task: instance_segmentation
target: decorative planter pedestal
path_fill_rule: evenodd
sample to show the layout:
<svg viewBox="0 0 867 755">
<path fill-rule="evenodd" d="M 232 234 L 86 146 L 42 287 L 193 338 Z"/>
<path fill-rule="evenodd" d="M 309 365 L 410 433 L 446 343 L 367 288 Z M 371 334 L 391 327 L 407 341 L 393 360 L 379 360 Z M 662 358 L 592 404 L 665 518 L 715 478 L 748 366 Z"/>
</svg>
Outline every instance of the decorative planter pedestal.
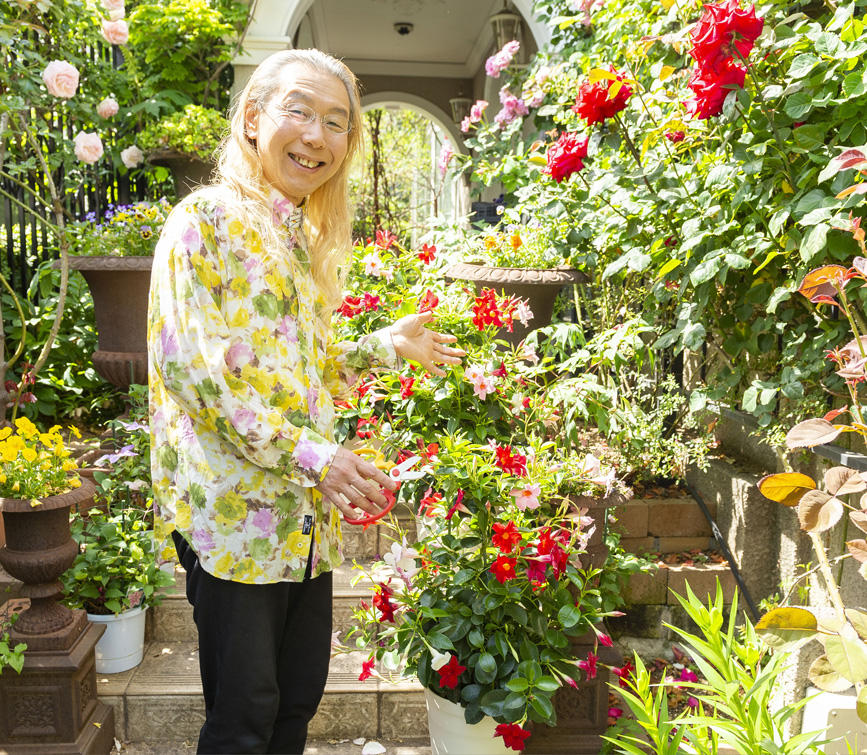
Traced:
<svg viewBox="0 0 867 755">
<path fill-rule="evenodd" d="M 147 311 L 150 279 L 153 257 L 119 257 L 73 256 L 69 258 L 69 269 L 80 271 L 88 284 L 93 298 L 98 339 L 98 349 L 92 356 L 94 368 L 105 380 L 126 391 L 132 383 L 147 384 Z"/>
<path fill-rule="evenodd" d="M 452 265 L 446 272 L 446 279 L 471 281 L 479 292 L 483 288 L 490 288 L 509 296 L 514 296 L 526 299 L 533 314 L 528 327 L 515 320 L 513 333 L 503 332 L 502 335 L 513 345 L 517 345 L 530 331 L 550 324 L 553 312 L 554 302 L 559 291 L 565 285 L 586 281 L 586 275 L 580 271 L 572 269 L 541 269 L 496 267 L 464 262 Z"/>
<path fill-rule="evenodd" d="M 214 163 L 205 161 L 170 148 L 161 148 L 149 152 L 147 156 L 148 162 L 154 165 L 166 167 L 171 171 L 174 180 L 176 193 L 180 200 L 200 185 L 207 184 L 215 167 Z"/>
<path fill-rule="evenodd" d="M 467 724 L 464 715 L 464 709 L 459 705 L 443 698 L 425 688 L 424 692 L 428 715 L 432 755 L 506 755 L 511 752 L 504 744 L 502 738 L 495 738 L 496 721 L 486 716 L 480 723 L 472 725 Z"/>
<path fill-rule="evenodd" d="M 94 648 L 103 630 L 89 623 L 83 611 L 73 611 L 57 602 L 62 590 L 58 577 L 71 565 L 77 552 L 77 544 L 70 538 L 69 517 L 71 505 L 83 505 L 95 493 L 92 484 L 83 479 L 81 487 L 67 493 L 41 499 L 38 506 L 32 506 L 30 499 L 0 499 L 8 542 L 0 551 L 0 562 L 9 574 L 22 581 L 21 596 L 30 599 L 30 606 L 22 612 L 10 632 L 13 643 L 24 642 L 28 645 L 21 675 L 9 670 L 0 676 L 0 749 L 13 755 L 57 755 L 69 753 L 107 755 L 112 747 L 114 735 L 114 713 L 111 707 L 97 700 Z"/>
</svg>

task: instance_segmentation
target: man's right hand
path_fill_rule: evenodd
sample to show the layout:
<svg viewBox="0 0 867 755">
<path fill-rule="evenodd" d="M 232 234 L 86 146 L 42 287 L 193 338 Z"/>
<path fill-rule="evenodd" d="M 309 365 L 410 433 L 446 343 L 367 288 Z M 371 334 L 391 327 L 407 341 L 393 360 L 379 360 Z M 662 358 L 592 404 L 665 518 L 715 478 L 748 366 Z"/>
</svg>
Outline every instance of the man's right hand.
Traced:
<svg viewBox="0 0 867 755">
<path fill-rule="evenodd" d="M 334 457 L 326 475 L 316 488 L 327 502 L 339 509 L 347 520 L 362 518 L 363 512 L 376 516 L 385 509 L 388 502 L 382 491 L 383 488 L 393 491 L 398 485 L 378 468 L 361 457 L 340 446 Z"/>
</svg>

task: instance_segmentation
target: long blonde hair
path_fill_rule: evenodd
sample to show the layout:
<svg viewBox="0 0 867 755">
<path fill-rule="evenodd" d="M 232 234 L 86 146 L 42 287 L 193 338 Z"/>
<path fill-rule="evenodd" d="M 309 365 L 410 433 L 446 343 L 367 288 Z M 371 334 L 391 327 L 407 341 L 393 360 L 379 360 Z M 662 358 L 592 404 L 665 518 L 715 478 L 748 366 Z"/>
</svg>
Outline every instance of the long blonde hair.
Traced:
<svg viewBox="0 0 867 755">
<path fill-rule="evenodd" d="M 261 235 L 264 243 L 272 247 L 280 243 L 267 198 L 269 189 L 263 178 L 262 166 L 254 142 L 245 134 L 245 119 L 249 106 L 260 112 L 282 84 L 281 74 L 286 66 L 301 63 L 318 72 L 333 75 L 344 84 L 350 101 L 350 127 L 346 156 L 337 173 L 308 197 L 305 206 L 305 233 L 308 240 L 312 274 L 328 308 L 327 315 L 340 304 L 342 294 L 339 274 L 350 254 L 352 242 L 351 231 L 352 214 L 348 191 L 348 174 L 351 163 L 361 146 L 362 126 L 359 89 L 356 77 L 341 61 L 316 49 L 294 49 L 274 53 L 259 64 L 234 104 L 230 118 L 230 132 L 219 148 L 216 185 L 228 190 L 235 206 L 244 221 Z"/>
</svg>

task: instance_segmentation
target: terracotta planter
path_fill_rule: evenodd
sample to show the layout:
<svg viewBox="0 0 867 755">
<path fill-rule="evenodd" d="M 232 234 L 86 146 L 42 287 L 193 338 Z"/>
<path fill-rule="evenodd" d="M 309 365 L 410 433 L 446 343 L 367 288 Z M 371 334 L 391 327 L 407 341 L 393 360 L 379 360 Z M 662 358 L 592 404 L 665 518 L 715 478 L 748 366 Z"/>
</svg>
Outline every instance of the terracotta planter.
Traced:
<svg viewBox="0 0 867 755">
<path fill-rule="evenodd" d="M 147 307 L 153 257 L 121 257 L 71 256 L 69 260 L 70 269 L 80 271 L 88 284 L 93 298 L 98 339 L 98 349 L 92 356 L 94 367 L 102 377 L 122 390 L 127 390 L 132 383 L 147 384 Z"/>
<path fill-rule="evenodd" d="M 182 153 L 170 148 L 162 148 L 149 152 L 147 156 L 148 162 L 154 165 L 166 167 L 172 172 L 177 198 L 181 199 L 200 186 L 208 183 L 215 167 L 213 162 L 205 161 L 193 156 Z"/>
<path fill-rule="evenodd" d="M 94 647 L 104 629 L 88 623 L 84 610 L 73 611 L 57 602 L 63 591 L 58 578 L 72 563 L 79 549 L 70 536 L 69 518 L 71 506 L 84 505 L 95 493 L 93 485 L 83 479 L 81 487 L 67 493 L 41 499 L 36 507 L 28 499 L 0 498 L 8 542 L 0 550 L 0 562 L 9 574 L 22 581 L 21 596 L 29 599 L 29 607 L 22 612 L 10 632 L 13 642 L 27 643 L 24 666 L 20 676 L 8 671 L 0 676 L 0 741 L 13 753 L 109 753 L 114 735 L 114 709 L 97 700 Z"/>
<path fill-rule="evenodd" d="M 517 345 L 531 330 L 549 325 L 551 321 L 555 299 L 561 288 L 566 285 L 586 281 L 586 275 L 580 271 L 566 268 L 558 269 L 543 269 L 496 267 L 479 264 L 462 262 L 451 266 L 446 272 L 446 279 L 471 281 L 479 292 L 483 288 L 490 288 L 507 295 L 516 296 L 527 300 L 534 317 L 526 327 L 515 320 L 512 334 L 505 331 L 501 334 L 513 345 Z"/>
</svg>

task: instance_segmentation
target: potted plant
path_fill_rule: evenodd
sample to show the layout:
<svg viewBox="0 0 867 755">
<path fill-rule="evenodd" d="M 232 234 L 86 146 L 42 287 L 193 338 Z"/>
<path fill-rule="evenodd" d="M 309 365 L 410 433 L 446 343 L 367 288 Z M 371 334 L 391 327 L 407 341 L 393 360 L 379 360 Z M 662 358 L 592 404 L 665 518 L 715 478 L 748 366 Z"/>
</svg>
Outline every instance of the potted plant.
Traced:
<svg viewBox="0 0 867 755">
<path fill-rule="evenodd" d="M 82 273 L 91 291 L 98 334 L 98 348 L 91 358 L 99 375 L 124 391 L 132 384 L 146 384 L 147 380 L 147 304 L 154 249 L 171 206 L 166 199 L 154 203 L 146 202 L 109 207 L 100 219 L 91 213 L 85 219 L 70 224 L 71 249 L 75 254 L 69 258 L 69 267 Z"/>
<path fill-rule="evenodd" d="M 150 446 L 147 426 L 141 421 L 146 410 L 134 401 L 130 421 L 118 419 L 111 422 L 116 449 L 95 462 L 97 468 L 107 464 L 111 471 L 94 471 L 97 488 L 96 500 L 99 506 L 73 515 L 72 536 L 80 549 L 71 567 L 62 576 L 66 605 L 85 609 L 91 622 L 105 625 L 106 631 L 96 647 L 96 668 L 99 673 L 117 673 L 140 664 L 143 652 L 146 608 L 161 602 L 160 587 L 172 584 L 174 578 L 157 566 L 150 523 Z"/>
<path fill-rule="evenodd" d="M 184 197 L 200 184 L 206 183 L 215 166 L 213 155 L 228 129 L 228 122 L 224 115 L 216 110 L 189 103 L 182 109 L 148 125 L 138 136 L 137 143 L 145 152 L 148 162 L 155 165 L 168 167 L 172 172 L 178 197 Z"/>
<path fill-rule="evenodd" d="M 575 458 L 562 459 L 552 444 L 536 444 L 524 449 L 501 444 L 479 445 L 460 438 L 442 437 L 435 455 L 429 458 L 433 471 L 420 506 L 417 540 L 391 520 L 394 544 L 381 562 L 375 562 L 368 575 L 375 585 L 373 599 L 357 611 L 356 647 L 371 649 L 360 678 L 402 670 L 423 684 L 428 704 L 433 752 L 487 753 L 523 749 L 533 727 L 557 723 L 555 697 L 559 690 L 581 688 L 596 701 L 592 720 L 585 722 L 585 736 L 574 739 L 572 752 L 598 752 L 607 718 L 607 696 L 592 688 L 603 683 L 597 645 L 612 645 L 599 623 L 608 613 L 597 579 L 601 571 L 590 565 L 587 549 L 594 525 L 586 513 L 558 491 L 567 486 L 584 493 L 599 492 L 597 465 Z M 438 724 L 445 717 L 449 729 L 462 722 L 472 726 L 452 739 Z M 577 653 L 575 639 L 584 646 Z M 501 736 L 501 745 L 490 740 Z"/>
<path fill-rule="evenodd" d="M 533 315 L 532 328 L 525 323 L 518 324 L 505 336 L 513 345 L 519 343 L 531 329 L 550 325 L 556 296 L 563 286 L 588 280 L 587 276 L 565 264 L 565 257 L 546 231 L 538 226 L 509 223 L 485 231 L 477 237 L 477 245 L 469 254 L 466 261 L 455 263 L 445 273 L 451 279 L 472 281 L 477 289 L 490 288 L 512 298 L 526 300 Z"/>
</svg>

